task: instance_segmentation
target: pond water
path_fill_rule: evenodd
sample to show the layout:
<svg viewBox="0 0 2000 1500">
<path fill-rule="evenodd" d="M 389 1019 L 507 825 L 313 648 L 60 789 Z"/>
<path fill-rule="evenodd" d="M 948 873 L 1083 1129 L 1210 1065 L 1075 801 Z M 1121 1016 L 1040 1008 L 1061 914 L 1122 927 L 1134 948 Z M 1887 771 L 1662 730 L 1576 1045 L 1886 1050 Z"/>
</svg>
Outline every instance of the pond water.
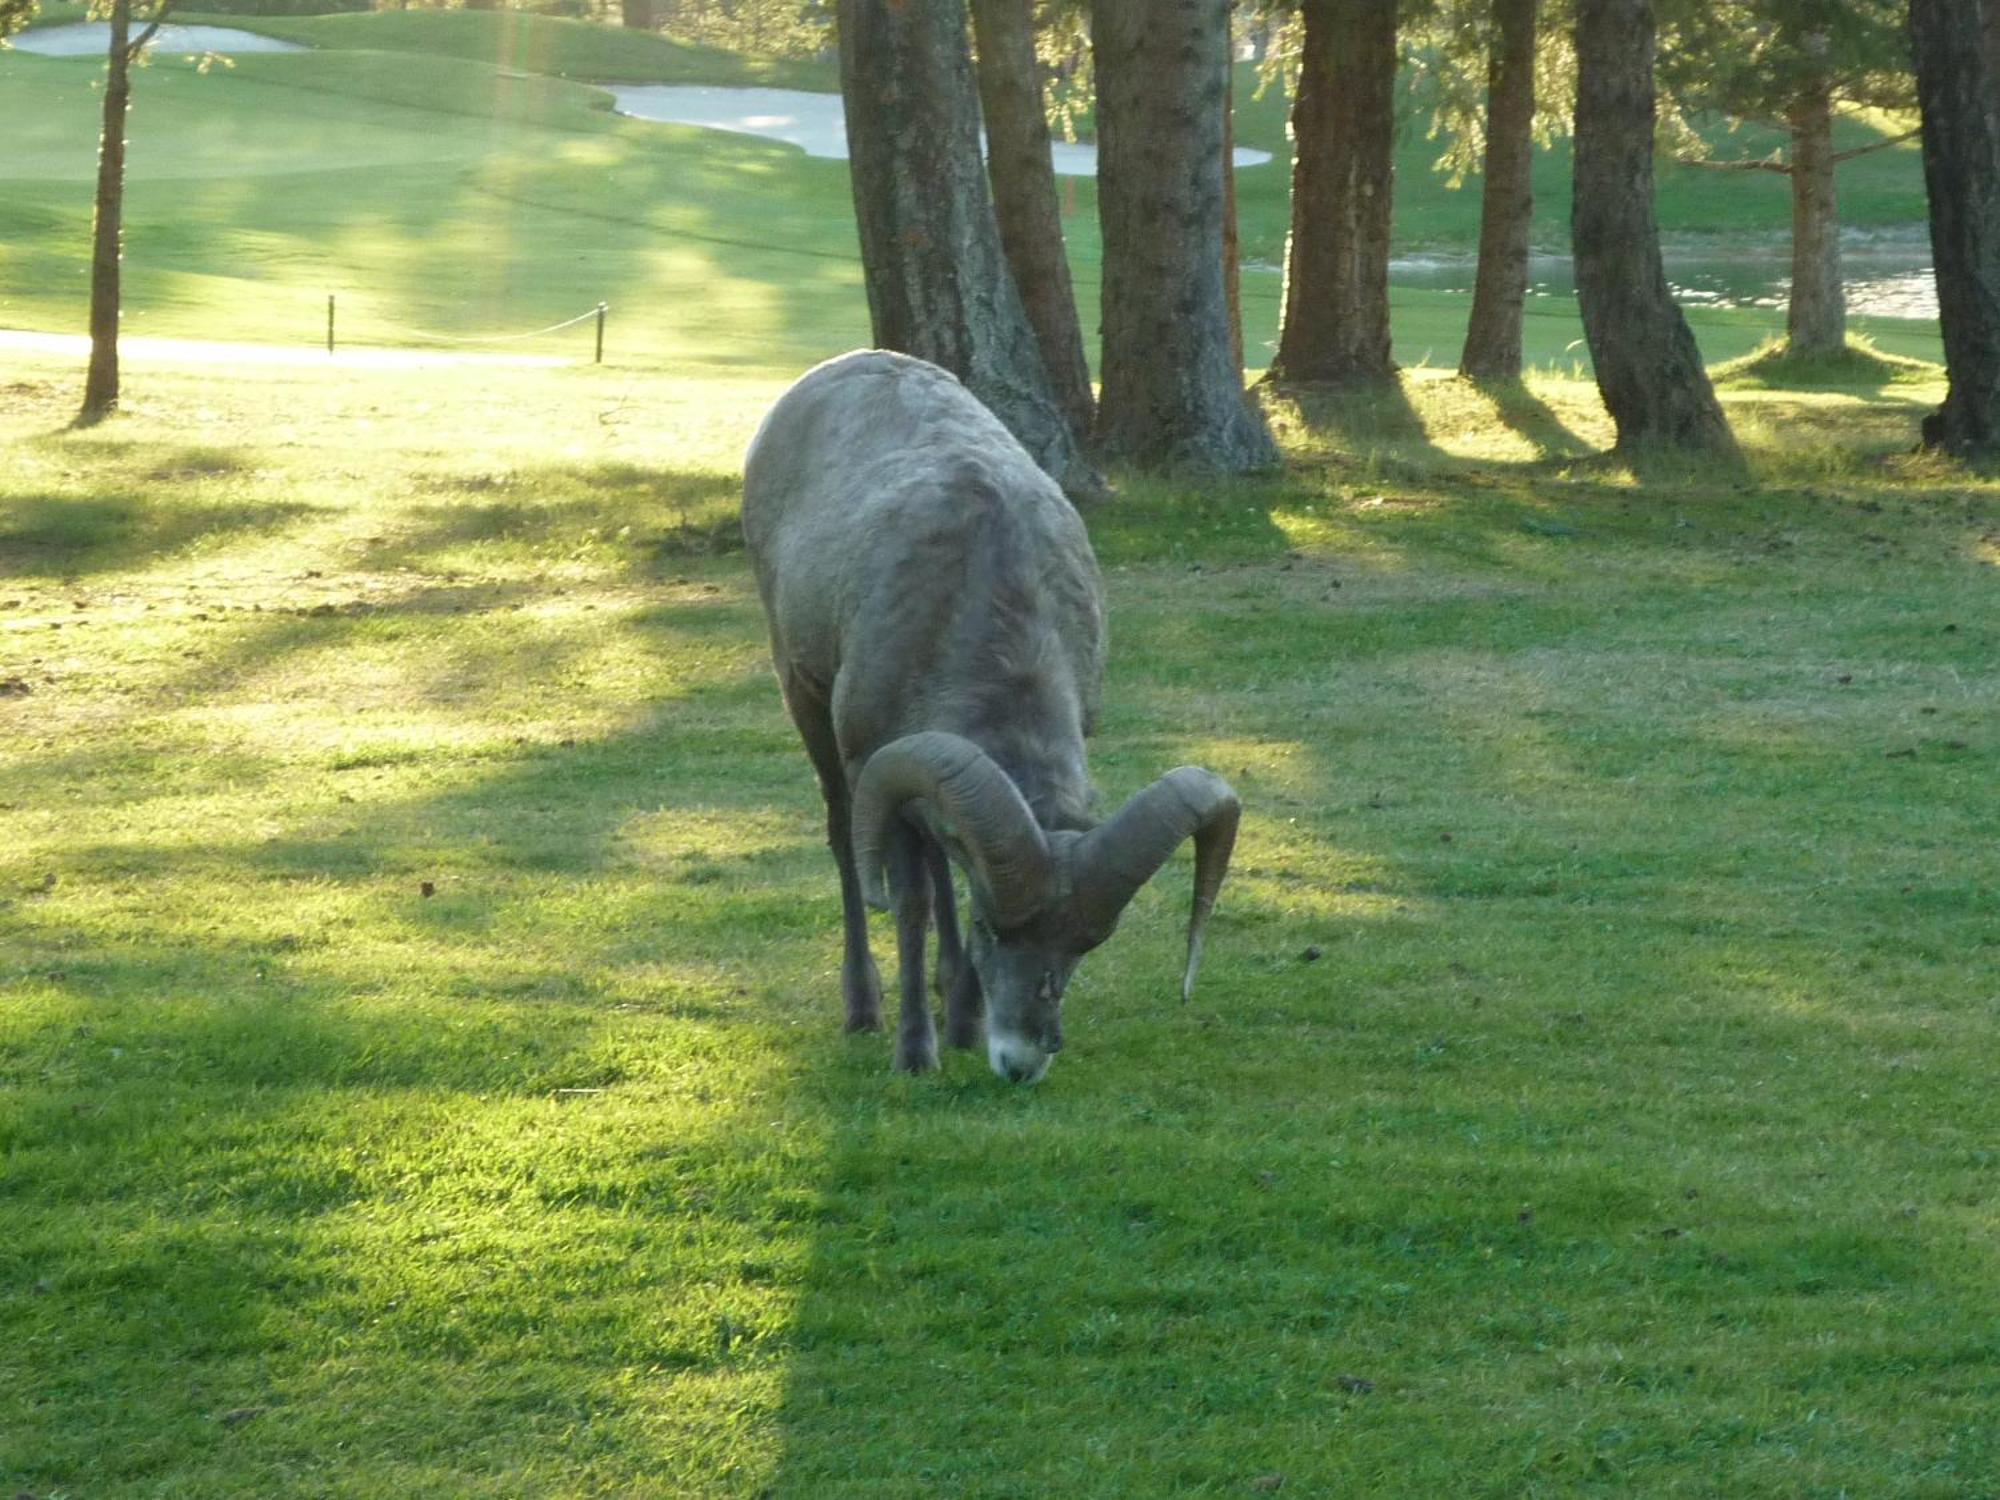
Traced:
<svg viewBox="0 0 2000 1500">
<path fill-rule="evenodd" d="M 1679 302 L 1699 306 L 1784 308 L 1789 294 L 1789 244 L 1781 240 L 1762 245 L 1715 248 L 1669 245 L 1665 254 L 1667 277 Z M 1848 312 L 1855 315 L 1935 320 L 1939 313 L 1929 244 L 1918 234 L 1891 237 L 1857 236 L 1843 247 L 1842 258 Z M 1470 292 L 1477 265 L 1471 257 L 1416 257 L 1396 259 L 1391 264 L 1391 283 L 1404 286 Z M 1574 299 L 1574 265 L 1568 256 L 1535 256 L 1530 261 L 1530 296 Z"/>
<path fill-rule="evenodd" d="M 845 160 L 847 153 L 844 117 L 840 95 L 766 88 L 647 85 L 643 86 L 608 86 L 618 112 L 637 118 L 754 135 L 789 143 L 816 157 Z M 1097 168 L 1094 145 L 1058 143 L 1052 148 L 1057 176 L 1094 176 Z M 1270 162 L 1270 153 L 1240 147 L 1234 154 L 1239 168 Z"/>
<path fill-rule="evenodd" d="M 297 44 L 231 28 L 200 25 L 189 26 L 164 24 L 148 46 L 149 53 L 190 53 L 213 52 L 223 54 L 306 51 Z M 109 23 L 87 22 L 33 29 L 12 38 L 12 47 L 23 52 L 52 57 L 102 57 L 109 45 Z"/>
<path fill-rule="evenodd" d="M 758 88 L 647 85 L 608 86 L 619 112 L 638 118 L 755 135 L 792 144 L 814 156 L 844 160 L 847 152 L 842 102 L 837 94 Z M 1691 305 L 1783 307 L 1789 290 L 1789 246 L 1780 241 L 1755 246 L 1669 248 L 1666 268 L 1678 299 Z M 1919 234 L 1857 237 L 1844 251 L 1849 312 L 1860 315 L 1935 319 L 1937 310 L 1928 245 Z M 1398 285 L 1470 292 L 1476 263 L 1469 257 L 1411 257 L 1391 262 L 1391 281 Z M 1546 256 L 1531 262 L 1531 295 L 1574 299 L 1573 266 L 1567 256 Z M 1097 170 L 1094 146 L 1057 143 L 1053 149 L 1058 176 L 1093 176 Z M 1269 153 L 1241 147 L 1234 154 L 1239 168 L 1271 162 Z"/>
</svg>

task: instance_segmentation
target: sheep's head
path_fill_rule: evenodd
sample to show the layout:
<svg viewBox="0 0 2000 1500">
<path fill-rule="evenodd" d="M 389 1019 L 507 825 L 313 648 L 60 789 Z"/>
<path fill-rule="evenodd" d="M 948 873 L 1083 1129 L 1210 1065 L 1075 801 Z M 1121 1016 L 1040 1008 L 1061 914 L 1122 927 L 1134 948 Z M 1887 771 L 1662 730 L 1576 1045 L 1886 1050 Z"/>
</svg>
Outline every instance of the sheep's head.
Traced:
<svg viewBox="0 0 2000 1500">
<path fill-rule="evenodd" d="M 882 850 L 896 819 L 917 815 L 966 873 L 972 894 L 970 953 L 985 995 L 989 1060 L 996 1074 L 1014 1081 L 1038 1081 L 1062 1043 L 1061 1006 L 1064 990 L 1080 958 L 1109 937 L 1126 905 L 1186 837 L 1195 837 L 1197 864 L 1182 994 L 1191 995 L 1207 922 L 1227 869 L 1241 811 L 1237 798 L 1225 781 L 1200 767 L 1180 766 L 1133 796 L 1113 817 L 1087 832 L 1041 829 L 1018 788 L 978 746 L 956 735 L 927 731 L 895 741 L 871 755 L 856 784 L 853 827 L 858 867 L 870 904 L 884 906 Z"/>
</svg>

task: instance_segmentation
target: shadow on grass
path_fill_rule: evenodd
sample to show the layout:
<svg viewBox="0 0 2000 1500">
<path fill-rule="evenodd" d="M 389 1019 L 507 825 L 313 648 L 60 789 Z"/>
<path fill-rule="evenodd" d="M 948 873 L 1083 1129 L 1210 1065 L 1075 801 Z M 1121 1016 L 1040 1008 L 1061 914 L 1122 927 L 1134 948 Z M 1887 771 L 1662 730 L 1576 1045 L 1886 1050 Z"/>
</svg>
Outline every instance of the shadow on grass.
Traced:
<svg viewBox="0 0 2000 1500">
<path fill-rule="evenodd" d="M 1255 596 L 1196 622 L 1220 580 L 1156 583 L 1143 606 L 1114 608 L 1113 745 L 1093 760 L 1135 784 L 1194 747 L 1144 744 L 1147 734 L 1295 752 L 1240 783 L 1250 809 L 1195 1004 L 1146 1007 L 1136 995 L 1185 910 L 1152 892 L 1077 976 L 1070 1050 L 1035 1096 L 999 1090 L 961 1058 L 942 1080 L 829 1098 L 842 1119 L 794 1334 L 773 1495 L 1235 1493 L 1274 1473 L 1312 1494 L 1363 1493 L 1393 1464 L 1401 1493 L 1452 1493 L 1473 1472 L 1525 1489 L 1537 1461 L 1517 1451 L 1553 1413 L 1678 1428 L 1754 1389 L 1795 1392 L 1804 1411 L 1886 1300 L 1942 1334 L 1972 1305 L 1970 1284 L 1929 1292 L 1957 1255 L 1951 1237 L 1899 1230 L 1890 1202 L 1932 1149 L 1899 1122 L 1831 1111 L 1843 1167 L 1822 1170 L 1824 1089 L 1914 1047 L 1949 1075 L 1923 1107 L 1975 1173 L 1989 1160 L 1959 1122 L 1985 1084 L 1962 1039 L 1984 1027 L 1982 969 L 1946 936 L 1972 937 L 1986 857 L 1970 763 L 1888 761 L 1855 747 L 1824 661 L 1869 658 L 1899 679 L 1918 665 L 1886 627 L 1910 601 L 1878 609 L 1872 642 L 1759 572 L 1718 591 L 1709 556 L 1680 571 L 1684 531 L 1639 537 L 1656 576 L 1522 598 L 1425 598 L 1311 618 Z M 1651 1294 L 1690 1313 L 1622 1367 L 1634 1399 L 1560 1376 L 1633 1298 Z M 1640 1489 L 1753 1471 L 1762 1438 L 1745 1429 L 1690 1448 L 1649 1441 L 1604 1463 Z M 1937 839 L 1969 860 L 1939 885 L 1921 938 L 1905 871 L 1880 869 L 1909 807 L 1957 808 Z M 1469 1401 L 1535 1389 L 1535 1409 L 1413 1451 L 1404 1396 Z M 1934 970 L 1898 998 L 1870 975 L 1901 934 Z M 1925 1429 L 1921 1463 L 1951 1461 L 1966 1406 Z M 1245 899 L 1243 879 L 1283 875 L 1288 840 L 1305 874 L 1291 890 Z M 1762 1329 L 1754 1367 L 1725 1363 L 1739 1318 Z M 1332 853 L 1372 860 L 1377 889 L 1356 893 Z M 1923 664 L 1945 685 L 1959 649 L 1943 637 Z M 1954 1337 L 1929 1368 L 1980 1358 L 1976 1340 Z M 1387 920 L 1355 916 L 1355 893 L 1400 910 Z M 1824 1171 L 1807 1199 L 1779 1189 L 1800 1172 Z M 1841 1463 L 1844 1451 L 1807 1435 L 1815 1463 Z"/>
<path fill-rule="evenodd" d="M 754 1142 L 749 1088 L 690 1118 L 669 1080 L 743 1029 L 747 1014 L 678 1005 L 551 1004 L 546 997 L 434 985 L 450 965 L 418 960 L 369 984 L 370 961 L 320 967 L 336 949 L 213 939 L 155 947 L 136 942 L 65 958 L 39 1031 L 16 1030 L 2 1056 L 35 1072 L 5 1111 L 0 1265 L 15 1356 L 35 1368 L 38 1398 L 10 1411 L 7 1482 L 42 1490 L 183 1482 L 210 1492 L 283 1493 L 295 1487 L 304 1451 L 363 1478 L 416 1466 L 454 1492 L 486 1475 L 499 1491 L 558 1452 L 573 1460 L 578 1403 L 608 1414 L 632 1403 L 635 1368 L 707 1365 L 714 1351 L 712 1314 L 651 1284 L 701 1261 L 667 1249 L 684 1238 L 742 1237 L 741 1262 L 757 1253 L 738 1220 L 742 1181 L 712 1209 L 706 1170 L 691 1179 L 681 1163 L 729 1153 L 709 1137 Z M 650 1127 L 633 1093 L 655 1100 L 676 1128 Z M 647 1450 L 619 1464 L 635 1480 L 658 1458 Z M 712 1082 L 755 1076 L 741 1065 L 702 1074 Z"/>
<path fill-rule="evenodd" d="M 1717 365 L 1711 373 L 1719 390 L 1735 388 L 1768 391 L 1801 391 L 1836 390 L 1863 399 L 1881 399 L 1892 385 L 1930 385 L 1943 375 L 1938 366 L 1919 360 L 1881 353 L 1864 340 L 1850 342 L 1839 352 L 1822 355 L 1794 355 L 1783 341 L 1772 342 L 1740 358 Z"/>
<path fill-rule="evenodd" d="M 1541 460 L 1574 459 L 1593 453 L 1594 448 L 1565 424 L 1557 413 L 1520 380 L 1481 380 L 1468 383 L 1490 401 L 1499 420 L 1531 445 Z"/>
<path fill-rule="evenodd" d="M 362 1475 L 423 1461 L 449 1488 L 575 1457 L 578 1402 L 606 1416 L 653 1401 L 660 1369 L 708 1379 L 735 1367 L 706 1294 L 685 1284 L 707 1255 L 671 1247 L 740 1242 L 723 1272 L 729 1294 L 764 1295 L 772 1244 L 810 1224 L 794 1160 L 767 1154 L 768 1070 L 784 1071 L 808 1031 L 785 1024 L 792 988 L 814 989 L 814 1041 L 837 1053 L 837 994 L 798 979 L 829 965 L 838 909 L 810 775 L 768 682 L 750 724 L 727 686 L 577 745 L 526 746 L 391 797 L 366 794 L 373 761 L 355 762 L 352 804 L 287 777 L 294 814 L 271 835 L 211 828 L 171 842 L 80 842 L 63 854 L 63 886 L 0 904 L 14 1022 L 0 1034 L 0 1069 L 23 1084 L 2 1114 L 0 1286 L 39 1288 L 10 1324 L 49 1397 L 16 1416 L 6 1478 L 35 1488 L 228 1480 L 268 1494 L 290 1489 L 298 1448 L 341 1449 Z M 8 767 L 8 795 L 59 799 L 71 779 L 101 780 L 102 763 L 66 758 Z M 638 1420 L 585 1444 L 616 1472 L 651 1484 L 660 1461 Z M 235 758 L 189 774 L 241 780 Z M 773 997 L 773 952 L 788 989 Z"/>
<path fill-rule="evenodd" d="M 0 527 L 0 576 L 66 578 L 139 568 L 200 546 L 242 535 L 277 532 L 317 509 L 297 501 L 209 502 L 135 494 L 87 497 L 45 496 L 9 497 L 9 517 Z"/>
<path fill-rule="evenodd" d="M 742 481 L 737 475 L 619 463 L 546 466 L 473 474 L 438 471 L 417 477 L 422 492 L 450 498 L 411 507 L 412 526 L 371 546 L 367 561 L 382 568 L 436 566 L 439 554 L 460 548 L 553 547 L 621 551 L 643 576 L 658 576 L 679 560 L 740 552 L 743 546 L 737 508 Z"/>
<path fill-rule="evenodd" d="M 1303 436 L 1309 445 L 1334 444 L 1350 453 L 1365 457 L 1375 451 L 1392 448 L 1408 456 L 1420 456 L 1433 460 L 1443 457 L 1431 443 L 1421 412 L 1411 400 L 1401 377 L 1387 384 L 1356 387 L 1286 382 L 1270 382 L 1261 391 L 1266 409 L 1280 435 Z"/>
</svg>

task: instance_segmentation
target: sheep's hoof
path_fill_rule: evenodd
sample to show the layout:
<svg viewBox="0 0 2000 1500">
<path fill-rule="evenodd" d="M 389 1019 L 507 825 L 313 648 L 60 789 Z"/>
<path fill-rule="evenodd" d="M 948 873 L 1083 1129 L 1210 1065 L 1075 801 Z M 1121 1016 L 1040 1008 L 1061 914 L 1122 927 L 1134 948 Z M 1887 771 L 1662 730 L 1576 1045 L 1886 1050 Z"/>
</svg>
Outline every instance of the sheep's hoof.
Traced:
<svg viewBox="0 0 2000 1500">
<path fill-rule="evenodd" d="M 982 1018 L 977 1013 L 969 1014 L 948 1014 L 945 1027 L 945 1038 L 947 1045 L 959 1049 L 976 1049 L 983 1046 L 984 1030 Z"/>
<path fill-rule="evenodd" d="M 905 1036 L 899 1036 L 895 1052 L 894 1066 L 897 1072 L 918 1073 L 938 1070 L 940 1064 L 934 1035 L 915 1039 Z"/>
<path fill-rule="evenodd" d="M 846 1016 L 845 1029 L 849 1032 L 874 1032 L 882 1030 L 881 1007 L 881 988 L 879 975 L 871 957 L 862 967 L 850 967 L 843 973 L 843 992 Z"/>
</svg>

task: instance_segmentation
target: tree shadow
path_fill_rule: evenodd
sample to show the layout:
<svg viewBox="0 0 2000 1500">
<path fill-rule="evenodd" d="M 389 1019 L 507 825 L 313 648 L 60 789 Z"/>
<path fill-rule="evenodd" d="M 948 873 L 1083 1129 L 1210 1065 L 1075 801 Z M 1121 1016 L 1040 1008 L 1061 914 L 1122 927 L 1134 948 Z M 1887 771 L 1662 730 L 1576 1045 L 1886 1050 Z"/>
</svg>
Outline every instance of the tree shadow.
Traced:
<svg viewBox="0 0 2000 1500">
<path fill-rule="evenodd" d="M 1431 440 L 1421 414 L 1410 398 L 1400 376 L 1384 384 L 1359 386 L 1267 381 L 1260 389 L 1273 426 L 1287 446 L 1325 447 L 1331 443 L 1363 459 L 1384 450 L 1441 457 Z"/>
<path fill-rule="evenodd" d="M 59 579 L 134 569 L 156 563 L 198 547 L 236 536 L 277 532 L 320 509 L 307 503 L 267 500 L 252 502 L 203 501 L 130 493 L 86 496 L 45 495 L 9 496 L 7 520 L 0 522 L 0 576 Z"/>
<path fill-rule="evenodd" d="M 1544 461 L 1579 458 L 1595 452 L 1594 447 L 1569 428 L 1552 408 L 1521 379 L 1467 380 L 1468 385 L 1491 402 L 1495 417 L 1534 448 L 1539 459 Z"/>
<path fill-rule="evenodd" d="M 550 1308 L 544 1348 L 502 1360 L 493 1354 L 526 1283 L 482 1221 L 481 1197 L 516 1201 L 515 1213 L 589 1234 L 596 1213 L 567 1189 L 588 1187 L 589 1122 L 567 1111 L 557 1090 L 610 1091 L 621 1081 L 609 1007 L 463 989 L 444 1000 L 358 966 L 320 966 L 330 947 L 294 939 L 154 941 L 136 934 L 120 943 L 33 957 L 50 1020 L 26 1041 L 35 1076 L 9 1099 L 8 1237 L 0 1261 L 7 1285 L 37 1289 L 10 1309 L 10 1331 L 31 1348 L 44 1398 L 10 1413 L 8 1482 L 56 1491 L 78 1484 L 244 1484 L 279 1494 L 297 1479 L 295 1443 L 342 1445 L 373 1466 L 413 1462 L 437 1427 L 457 1432 L 469 1452 L 436 1463 L 438 1478 L 519 1460 L 472 1455 L 481 1443 L 554 1444 L 565 1421 L 546 1401 L 504 1415 L 487 1407 L 496 1390 L 544 1378 L 551 1346 L 587 1347 L 586 1319 Z M 566 1137 L 567 1172 L 506 1171 L 472 1187 L 507 1148 L 517 1164 Z M 488 1133 L 507 1113 L 538 1115 L 540 1147 Z M 616 1382 L 600 1363 L 578 1358 L 564 1383 L 596 1390 Z M 361 1415 L 348 1399 L 357 1386 L 396 1403 Z M 462 1285 L 466 1252 L 487 1264 L 477 1286 Z M 556 1248 L 541 1265 L 585 1269 Z M 359 1349 L 377 1369 L 362 1377 L 350 1363 Z"/>
<path fill-rule="evenodd" d="M 440 500 L 408 508 L 416 524 L 370 543 L 366 560 L 385 569 L 437 566 L 443 553 L 531 541 L 543 548 L 565 541 L 579 547 L 617 544 L 640 575 L 655 577 L 669 571 L 676 561 L 740 552 L 743 544 L 737 506 L 741 488 L 740 475 L 668 468 L 622 461 L 547 466 L 473 474 L 439 471 L 417 475 L 416 486 Z"/>
<path fill-rule="evenodd" d="M 7 1474 L 22 1485 L 230 1480 L 282 1493 L 301 1443 L 340 1443 L 361 1472 L 426 1472 L 446 1490 L 574 1454 L 577 1404 L 620 1414 L 650 1399 L 641 1370 L 707 1371 L 717 1363 L 717 1312 L 679 1285 L 685 1268 L 728 1241 L 750 1287 L 803 1186 L 766 1150 L 771 1072 L 788 1069 L 803 1007 L 837 1037 L 837 991 L 817 988 L 839 925 L 813 781 L 770 684 L 731 668 L 677 674 L 681 700 L 641 709 L 617 732 L 455 758 L 453 772 L 371 796 L 372 758 L 326 769 L 247 756 L 189 756 L 171 798 L 212 777 L 256 791 L 256 775 L 285 777 L 287 815 L 254 828 L 129 822 L 146 769 L 115 748 L 9 761 L 5 795 L 44 805 L 124 776 L 121 817 L 64 850 L 61 892 L 0 895 L 10 994 L 33 1008 L 0 1039 L 0 1072 L 22 1083 L 7 1111 L 5 1286 L 39 1288 L 11 1328 L 33 1351 L 52 1399 L 21 1415 Z M 742 612 L 705 599 L 663 603 L 630 629 L 703 652 L 750 629 Z M 611 1472 L 650 1479 L 661 1461 L 638 1418 L 589 1445 Z M 116 921 L 74 923 L 39 905 L 70 893 L 126 905 Z M 755 1326 L 736 1301 L 729 1310 L 746 1345 Z M 549 1239 L 524 1256 L 521 1224 Z M 607 1255 L 609 1225 L 634 1238 Z"/>
</svg>

